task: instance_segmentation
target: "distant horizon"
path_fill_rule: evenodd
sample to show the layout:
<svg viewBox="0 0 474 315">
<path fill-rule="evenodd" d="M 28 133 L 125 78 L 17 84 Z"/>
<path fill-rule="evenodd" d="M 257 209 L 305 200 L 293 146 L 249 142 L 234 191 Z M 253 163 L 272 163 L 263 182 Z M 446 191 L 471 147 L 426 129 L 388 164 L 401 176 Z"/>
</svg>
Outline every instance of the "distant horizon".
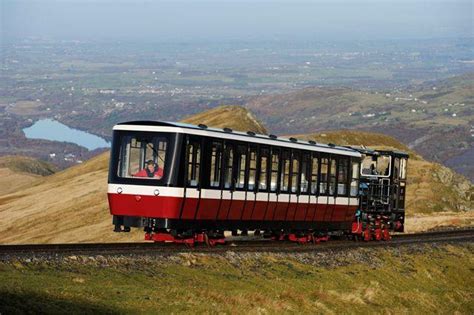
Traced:
<svg viewBox="0 0 474 315">
<path fill-rule="evenodd" d="M 22 0 L 18 1 L 4 0 L 1 5 L 1 17 L 2 41 L 34 37 L 50 38 L 56 40 L 109 41 L 209 41 L 220 42 L 224 41 L 293 40 L 327 41 L 370 40 L 408 40 L 450 38 L 474 38 L 472 15 L 473 9 L 471 1 L 395 1 L 391 0 L 379 1 L 368 0 L 360 1 L 272 1 L 268 0 L 248 1 L 196 1 L 184 0 L 171 2 L 167 1 L 143 2 L 101 0 L 80 2 L 76 0 Z"/>
</svg>

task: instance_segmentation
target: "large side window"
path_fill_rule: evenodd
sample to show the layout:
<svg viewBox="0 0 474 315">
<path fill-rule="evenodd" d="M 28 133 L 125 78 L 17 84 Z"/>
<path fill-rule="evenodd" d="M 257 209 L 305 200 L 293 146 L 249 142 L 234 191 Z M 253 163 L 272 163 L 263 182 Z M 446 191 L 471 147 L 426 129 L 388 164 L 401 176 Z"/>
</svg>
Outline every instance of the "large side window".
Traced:
<svg viewBox="0 0 474 315">
<path fill-rule="evenodd" d="M 259 190 L 263 191 L 267 191 L 268 175 L 268 169 L 269 163 L 268 165 L 269 150 L 266 148 L 261 148 L 260 150 L 259 165 L 258 163 L 259 173 L 259 179 L 258 183 L 259 187 Z"/>
<path fill-rule="evenodd" d="M 342 158 L 342 157 L 338 160 L 337 177 L 337 194 L 343 196 L 347 196 L 348 177 L 349 175 L 348 164 L 349 160 L 346 158 Z"/>
<path fill-rule="evenodd" d="M 350 190 L 350 195 L 351 197 L 355 197 L 358 196 L 359 184 L 359 162 L 352 161 L 352 170 Z"/>
<path fill-rule="evenodd" d="M 210 187 L 220 187 L 221 178 L 222 170 L 222 157 L 223 151 L 222 144 L 219 142 L 213 142 L 211 145 L 211 154 L 210 177 L 209 179 Z"/>
<path fill-rule="evenodd" d="M 280 159 L 278 150 L 274 149 L 272 152 L 271 163 L 271 172 L 270 191 L 272 192 L 276 192 L 278 187 L 278 176 Z"/>
<path fill-rule="evenodd" d="M 290 168 L 290 155 L 289 151 L 283 151 L 282 154 L 282 164 L 281 168 L 280 187 L 280 191 L 284 192 L 288 192 L 289 188 Z"/>
<path fill-rule="evenodd" d="M 292 169 L 291 174 L 291 192 L 293 193 L 297 193 L 298 191 L 299 178 L 300 166 L 300 156 L 299 152 L 293 152 L 293 155 L 291 169 Z"/>
<path fill-rule="evenodd" d="M 192 187 L 197 187 L 199 184 L 200 173 L 201 167 L 200 168 L 201 158 L 201 147 L 199 141 L 190 141 L 187 147 L 188 157 L 187 183 L 187 186 Z"/>
<path fill-rule="evenodd" d="M 245 179 L 247 164 L 247 146 L 241 145 L 239 145 L 238 148 L 237 173 L 236 188 L 241 189 L 245 188 Z"/>
<path fill-rule="evenodd" d="M 334 194 L 335 196 L 336 188 L 336 169 L 337 165 L 336 163 L 336 159 L 332 158 L 330 160 L 330 166 L 329 185 L 329 195 L 333 196 Z"/>
<path fill-rule="evenodd" d="M 255 189 L 256 180 L 257 166 L 257 152 L 256 147 L 250 147 L 249 156 L 249 165 L 248 184 L 247 189 L 251 191 Z"/>
<path fill-rule="evenodd" d="M 310 156 L 307 152 L 302 155 L 301 168 L 300 188 L 300 192 L 303 194 L 307 194 L 308 193 L 309 181 L 310 175 L 311 177 L 310 170 Z"/>
<path fill-rule="evenodd" d="M 321 164 L 320 183 L 320 194 L 323 195 L 327 195 L 328 180 L 329 160 L 330 159 L 323 157 L 325 158 L 321 158 Z"/>
<path fill-rule="evenodd" d="M 311 167 L 311 194 L 313 195 L 317 193 L 318 185 L 319 162 L 319 157 L 315 155 L 312 156 Z"/>
<path fill-rule="evenodd" d="M 227 143 L 226 144 L 225 150 L 224 165 L 225 170 L 224 175 L 224 189 L 228 189 L 232 188 L 233 172 L 234 154 L 234 149 L 232 145 Z"/>
</svg>

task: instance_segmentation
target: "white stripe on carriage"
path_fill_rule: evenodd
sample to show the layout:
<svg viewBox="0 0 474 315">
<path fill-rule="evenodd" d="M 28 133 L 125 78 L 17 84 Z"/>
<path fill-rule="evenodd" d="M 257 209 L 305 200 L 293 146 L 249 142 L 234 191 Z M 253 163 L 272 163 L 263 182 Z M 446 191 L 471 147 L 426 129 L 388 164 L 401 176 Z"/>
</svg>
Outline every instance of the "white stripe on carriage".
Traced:
<svg viewBox="0 0 474 315">
<path fill-rule="evenodd" d="M 307 203 L 309 198 L 311 203 L 326 204 L 349 205 L 354 206 L 358 206 L 358 198 L 354 197 L 350 198 L 346 197 L 319 196 L 319 197 L 304 195 L 300 195 L 298 199 L 296 195 L 285 194 L 267 193 L 260 192 L 256 194 L 257 201 L 265 201 L 276 202 L 278 197 L 278 202 L 289 202 L 291 197 L 291 202 L 297 202 L 297 199 L 301 203 Z M 184 197 L 184 188 L 158 186 L 136 185 L 110 184 L 108 186 L 108 193 L 117 194 L 120 188 L 121 194 L 128 195 L 156 196 L 156 191 L 159 192 L 158 196 L 165 197 Z M 229 191 L 222 191 L 222 198 L 228 200 L 246 200 L 246 191 L 234 191 L 233 193 Z M 221 200 L 221 191 L 219 190 L 201 189 L 201 198 L 212 199 Z M 186 188 L 186 196 L 192 198 L 199 198 L 200 191 L 195 188 Z M 256 195 L 252 192 L 247 192 L 247 198 L 252 201 Z"/>
</svg>

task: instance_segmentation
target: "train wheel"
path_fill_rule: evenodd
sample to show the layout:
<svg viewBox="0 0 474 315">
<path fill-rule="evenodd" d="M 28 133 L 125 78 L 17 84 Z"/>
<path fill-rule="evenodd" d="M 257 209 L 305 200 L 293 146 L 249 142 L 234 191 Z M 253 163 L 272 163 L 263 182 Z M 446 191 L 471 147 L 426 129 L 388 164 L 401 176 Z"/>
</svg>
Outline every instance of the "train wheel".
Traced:
<svg viewBox="0 0 474 315">
<path fill-rule="evenodd" d="M 208 247 L 212 247 L 216 244 L 213 244 L 213 243 L 210 239 L 207 233 L 203 233 L 204 242 L 207 246 Z"/>
</svg>

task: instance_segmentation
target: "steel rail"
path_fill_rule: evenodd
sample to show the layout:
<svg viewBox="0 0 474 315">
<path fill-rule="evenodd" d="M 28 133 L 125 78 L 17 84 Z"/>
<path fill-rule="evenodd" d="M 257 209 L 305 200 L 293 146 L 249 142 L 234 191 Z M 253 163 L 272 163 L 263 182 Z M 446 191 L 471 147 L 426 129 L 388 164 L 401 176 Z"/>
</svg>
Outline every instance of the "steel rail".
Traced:
<svg viewBox="0 0 474 315">
<path fill-rule="evenodd" d="M 250 240 L 229 240 L 226 245 L 218 245 L 210 248 L 202 245 L 190 248 L 182 244 L 141 242 L 119 243 L 81 243 L 59 244 L 26 244 L 0 245 L 0 258 L 5 255 L 19 256 L 40 254 L 71 255 L 165 255 L 179 253 L 223 253 L 228 251 L 243 252 L 293 252 L 297 253 L 340 250 L 347 249 L 373 247 L 393 247 L 413 244 L 441 242 L 474 242 L 474 229 L 470 229 L 462 229 L 411 234 L 394 235 L 391 241 L 371 241 L 331 240 L 327 242 L 316 244 L 306 244 L 302 245 L 286 241 L 272 241 L 260 239 Z"/>
</svg>

